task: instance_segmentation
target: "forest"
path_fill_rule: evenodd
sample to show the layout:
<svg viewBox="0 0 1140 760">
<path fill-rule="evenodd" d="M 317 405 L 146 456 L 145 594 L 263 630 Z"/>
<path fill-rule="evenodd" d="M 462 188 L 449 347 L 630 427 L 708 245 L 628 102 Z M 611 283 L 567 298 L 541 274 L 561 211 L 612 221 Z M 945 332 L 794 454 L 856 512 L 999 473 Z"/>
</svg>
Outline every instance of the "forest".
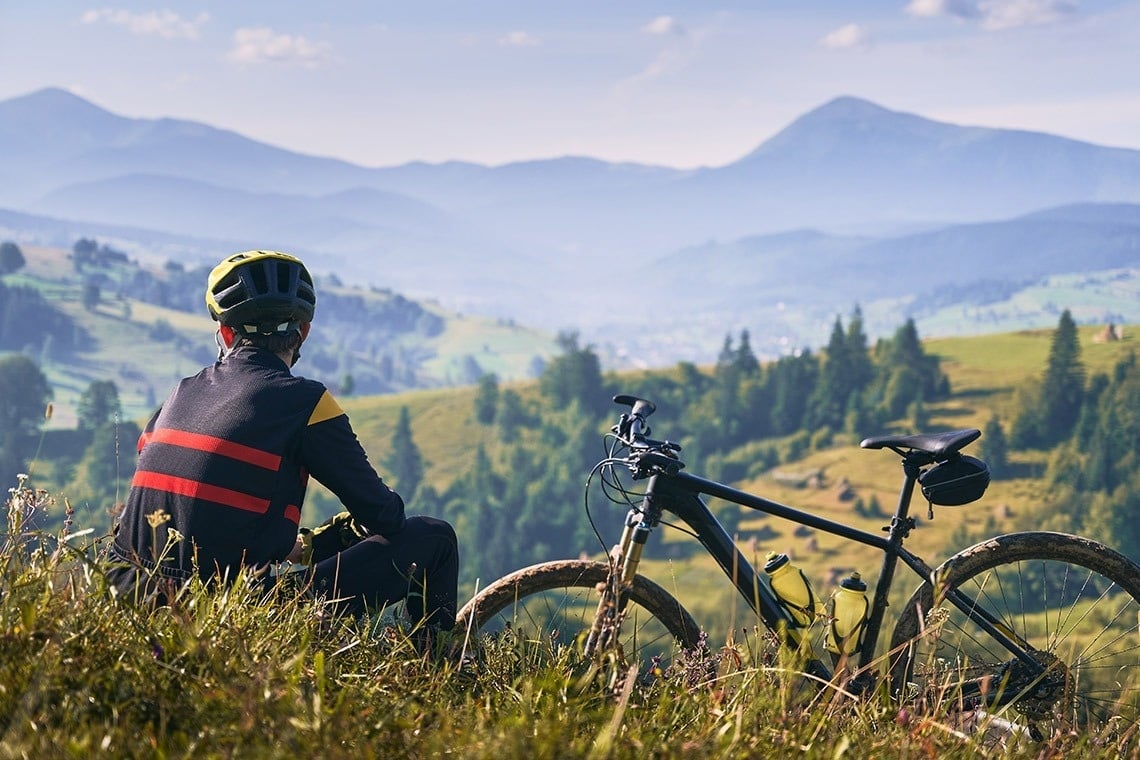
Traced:
<svg viewBox="0 0 1140 760">
<path fill-rule="evenodd" d="M 469 463 L 444 484 L 425 481 L 426 466 L 407 408 L 402 408 L 386 451 L 376 461 L 377 470 L 421 511 L 443 515 L 454 523 L 463 546 L 461 579 L 490 578 L 527 563 L 599 550 L 599 540 L 580 513 L 584 480 L 602 454 L 601 437 L 616 415 L 610 400 L 615 393 L 634 393 L 674 410 L 668 435 L 684 443 L 683 459 L 690 470 L 731 483 L 755 476 L 829 446 L 892 426 L 914 432 L 930 426 L 928 408 L 954 393 L 938 356 L 927 352 L 912 320 L 906 320 L 891 337 L 869 342 L 858 306 L 846 320 L 836 317 L 828 344 L 817 353 L 806 349 L 763 363 L 752 350 L 748 330 L 726 335 L 717 362 L 707 368 L 684 362 L 662 370 L 620 374 L 603 372 L 598 354 L 572 331 L 558 336 L 559 352 L 532 383 L 504 384 L 490 373 L 476 379 L 471 416 L 484 432 Z M 1120 537 L 1119 544 L 1134 553 L 1140 537 L 1132 519 L 1138 484 L 1133 461 L 1140 424 L 1133 415 L 1140 379 L 1131 353 L 1110 373 L 1085 377 L 1075 322 L 1066 310 L 1053 333 L 1048 362 L 1038 380 L 1018 389 L 1015 414 L 988 420 L 980 446 L 995 479 L 1008 475 L 1011 450 L 1051 451 L 1044 476 L 1050 485 L 1049 528 Z M 96 380 L 82 393 L 76 430 L 40 430 L 53 392 L 32 357 L 17 352 L 0 358 L 0 397 L 3 403 L 0 473 L 7 482 L 33 468 L 34 485 L 88 507 L 85 517 L 97 530 L 106 530 L 130 480 L 137 421 L 122 419 L 115 380 Z M 305 520 L 315 524 L 341 508 L 327 492 L 311 488 Z M 741 518 L 739 510 L 719 509 L 718 517 L 732 533 Z M 963 527 L 954 538 L 960 546 L 973 537 Z"/>
</svg>

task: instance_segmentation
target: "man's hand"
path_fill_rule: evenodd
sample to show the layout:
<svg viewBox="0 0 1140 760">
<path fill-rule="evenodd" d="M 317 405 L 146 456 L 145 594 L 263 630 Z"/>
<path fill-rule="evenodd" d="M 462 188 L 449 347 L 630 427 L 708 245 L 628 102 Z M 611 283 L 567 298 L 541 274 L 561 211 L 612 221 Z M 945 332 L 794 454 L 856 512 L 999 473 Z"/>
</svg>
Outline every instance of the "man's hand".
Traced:
<svg viewBox="0 0 1140 760">
<path fill-rule="evenodd" d="M 306 536 L 310 535 L 307 531 L 303 530 L 298 533 L 294 547 L 286 557 L 285 560 L 292 563 L 308 564 L 311 560 L 311 542 L 306 541 Z"/>
</svg>

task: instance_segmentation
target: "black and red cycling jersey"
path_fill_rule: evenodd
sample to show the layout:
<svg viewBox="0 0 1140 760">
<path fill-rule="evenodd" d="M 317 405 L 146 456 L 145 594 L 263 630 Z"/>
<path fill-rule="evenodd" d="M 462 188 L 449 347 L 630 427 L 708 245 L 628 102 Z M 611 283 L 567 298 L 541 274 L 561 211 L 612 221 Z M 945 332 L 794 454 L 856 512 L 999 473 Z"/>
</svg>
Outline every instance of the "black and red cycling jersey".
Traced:
<svg viewBox="0 0 1140 760">
<path fill-rule="evenodd" d="M 114 551 L 118 556 L 178 577 L 196 566 L 202 578 L 233 576 L 241 565 L 256 566 L 283 559 L 294 547 L 309 475 L 333 492 L 357 521 L 373 533 L 392 536 L 405 526 L 404 503 L 398 494 L 386 486 L 369 462 L 345 414 L 323 384 L 292 375 L 286 363 L 270 351 L 244 344 L 192 377 L 182 379 L 147 425 L 139 440 L 139 459 L 125 509 L 116 528 Z M 170 516 L 160 525 L 159 511 Z M 171 528 L 182 537 L 172 541 Z"/>
</svg>

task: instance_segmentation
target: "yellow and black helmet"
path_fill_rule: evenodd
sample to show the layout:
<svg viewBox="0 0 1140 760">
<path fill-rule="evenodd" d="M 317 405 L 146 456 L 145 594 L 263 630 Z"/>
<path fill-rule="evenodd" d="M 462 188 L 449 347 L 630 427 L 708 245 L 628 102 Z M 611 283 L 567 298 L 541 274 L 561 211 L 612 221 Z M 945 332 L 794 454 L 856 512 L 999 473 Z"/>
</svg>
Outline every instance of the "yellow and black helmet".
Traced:
<svg viewBox="0 0 1140 760">
<path fill-rule="evenodd" d="M 255 250 L 235 254 L 225 259 L 212 270 L 208 278 L 205 300 L 212 319 L 246 334 L 271 334 L 296 330 L 301 323 L 312 321 L 316 300 L 312 277 L 301 260 L 289 254 L 275 251 Z"/>
</svg>

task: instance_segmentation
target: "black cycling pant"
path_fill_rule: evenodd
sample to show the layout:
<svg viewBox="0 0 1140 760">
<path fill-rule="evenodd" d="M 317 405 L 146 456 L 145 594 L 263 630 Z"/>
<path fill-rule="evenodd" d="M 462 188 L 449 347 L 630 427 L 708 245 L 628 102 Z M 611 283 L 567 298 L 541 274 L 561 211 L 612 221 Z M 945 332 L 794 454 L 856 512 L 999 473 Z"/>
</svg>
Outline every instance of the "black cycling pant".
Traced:
<svg viewBox="0 0 1140 760">
<path fill-rule="evenodd" d="M 454 625 L 456 613 L 459 558 L 456 535 L 451 525 L 443 520 L 424 516 L 407 517 L 404 529 L 390 538 L 378 535 L 369 536 L 316 564 L 307 573 L 314 592 L 333 602 L 339 611 L 357 615 L 405 600 L 406 609 L 413 623 L 424 622 L 437 629 L 450 630 Z"/>
<path fill-rule="evenodd" d="M 459 560 L 456 535 L 451 525 L 443 520 L 422 516 L 407 517 L 404 529 L 391 538 L 375 535 L 365 537 L 303 571 L 277 576 L 263 576 L 258 581 L 267 591 L 280 594 L 300 587 L 331 602 L 339 613 L 359 615 L 405 600 L 406 610 L 413 624 L 425 623 L 435 629 L 450 630 L 454 625 L 457 608 L 457 581 Z M 156 606 L 167 605 L 192 575 L 189 571 L 155 566 L 143 567 L 112 547 L 107 578 L 121 595 Z M 207 583 L 217 583 L 216 577 L 208 577 Z"/>
</svg>

